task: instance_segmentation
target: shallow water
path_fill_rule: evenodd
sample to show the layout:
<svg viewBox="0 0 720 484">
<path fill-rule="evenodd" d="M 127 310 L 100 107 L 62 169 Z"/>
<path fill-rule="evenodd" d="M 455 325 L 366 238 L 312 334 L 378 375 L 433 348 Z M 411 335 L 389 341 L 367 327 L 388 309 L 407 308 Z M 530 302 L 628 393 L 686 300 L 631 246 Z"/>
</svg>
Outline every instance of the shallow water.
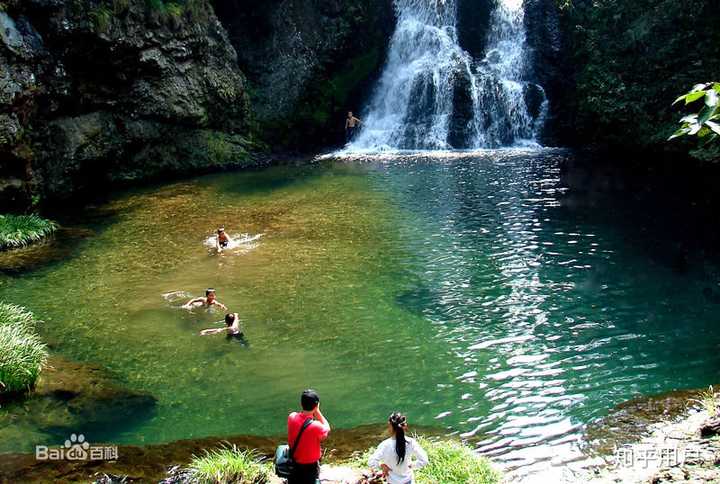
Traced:
<svg viewBox="0 0 720 484">
<path fill-rule="evenodd" d="M 513 467 L 576 457 L 583 426 L 632 396 L 713 384 L 720 369 L 718 307 L 702 295 L 708 284 L 706 270 L 679 270 L 648 255 L 647 248 L 665 244 L 655 233 L 638 230 L 634 208 L 618 201 L 598 211 L 568 207 L 559 169 L 565 152 L 508 150 L 432 155 L 372 156 L 321 161 L 311 166 L 217 175 L 126 193 L 82 216 L 78 226 L 94 232 L 81 240 L 73 240 L 66 257 L 30 271 L 0 276 L 0 299 L 26 305 L 46 321 L 40 332 L 68 357 L 104 364 L 132 388 L 152 393 L 159 401 L 156 414 L 148 421 L 129 427 L 91 429 L 87 440 L 142 444 L 198 437 L 240 434 L 281 435 L 286 412 L 295 407 L 298 393 L 306 386 L 318 388 L 331 423 L 344 428 L 383 421 L 392 410 L 403 409 L 413 422 L 474 438 L 481 450 Z M 223 313 L 186 312 L 162 295 L 180 290 L 199 297 L 207 286 L 217 288 L 218 299 L 242 316 L 247 344 L 197 335 L 201 329 L 216 326 Z M 239 247 L 219 255 L 204 244 L 221 223 L 232 234 L 248 234 Z M 0 451 L 28 451 L 39 441 L 20 438 L 0 444 Z"/>
</svg>

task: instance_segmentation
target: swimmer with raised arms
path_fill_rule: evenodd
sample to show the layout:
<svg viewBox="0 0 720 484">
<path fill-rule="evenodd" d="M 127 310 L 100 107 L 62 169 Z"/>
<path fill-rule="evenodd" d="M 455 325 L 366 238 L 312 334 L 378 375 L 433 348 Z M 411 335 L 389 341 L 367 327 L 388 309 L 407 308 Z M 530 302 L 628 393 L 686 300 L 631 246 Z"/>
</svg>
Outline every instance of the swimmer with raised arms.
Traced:
<svg viewBox="0 0 720 484">
<path fill-rule="evenodd" d="M 217 306 L 225 310 L 229 309 L 225 305 L 219 302 L 216 298 L 216 294 L 214 289 L 208 288 L 206 291 L 206 297 L 201 297 L 195 298 L 187 302 L 183 307 L 185 309 L 193 309 L 199 307 L 211 308 L 213 306 Z"/>
</svg>

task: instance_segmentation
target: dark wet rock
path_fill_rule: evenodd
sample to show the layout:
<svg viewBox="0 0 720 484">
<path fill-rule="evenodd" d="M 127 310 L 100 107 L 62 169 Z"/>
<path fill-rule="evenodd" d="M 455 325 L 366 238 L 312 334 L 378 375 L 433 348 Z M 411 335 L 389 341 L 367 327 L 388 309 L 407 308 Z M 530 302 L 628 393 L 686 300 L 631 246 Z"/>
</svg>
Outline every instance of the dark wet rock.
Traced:
<svg viewBox="0 0 720 484">
<path fill-rule="evenodd" d="M 702 437 L 712 437 L 720 434 L 720 418 L 716 417 L 705 422 L 700 429 L 700 433 Z"/>
<path fill-rule="evenodd" d="M 701 395 L 704 390 L 683 390 L 671 392 L 649 397 L 639 397 L 620 404 L 611 410 L 608 415 L 588 425 L 586 432 L 587 450 L 592 454 L 611 455 L 615 448 L 638 441 L 649 434 L 650 428 L 653 424 L 670 421 L 686 414 L 690 403 Z"/>
<path fill-rule="evenodd" d="M 533 119 L 537 119 L 541 113 L 543 104 L 545 101 L 545 93 L 542 87 L 536 84 L 526 84 L 524 93 L 525 103 L 528 109 L 528 112 Z"/>
<path fill-rule="evenodd" d="M 250 133 L 251 119 L 245 78 L 238 67 L 236 53 L 210 5 L 202 0 L 175 12 L 154 10 L 146 0 L 115 2 L 112 7 L 88 0 L 64 1 L 34 0 L 27 2 L 10 2 L 0 16 L 0 144 L 0 172 L 22 181 L 27 189 L 50 199 L 62 198 L 107 182 L 145 179 L 169 174 L 257 164 Z"/>
<path fill-rule="evenodd" d="M 460 46 L 474 58 L 479 59 L 484 57 L 488 30 L 492 13 L 497 5 L 497 0 L 459 0 L 457 6 L 457 16 L 458 20 L 457 24 L 458 38 Z"/>
<path fill-rule="evenodd" d="M 0 426 L 0 448 L 17 448 L 17 442 L 27 441 L 27 435 L 35 436 L 39 444 L 54 439 L 64 439 L 72 433 L 82 432 L 90 435 L 105 436 L 109 425 L 119 422 L 132 426 L 133 421 L 138 421 L 152 416 L 156 402 L 153 396 L 127 389 L 104 370 L 93 366 L 69 361 L 61 357 L 51 356 L 37 383 L 34 391 L 26 397 L 18 397 L 1 402 L 3 409 L 3 420 L 12 424 Z"/>
<path fill-rule="evenodd" d="M 472 123 L 474 116 L 474 111 L 472 93 L 472 85 L 469 73 L 463 69 L 457 72 L 453 86 L 453 109 L 449 125 L 448 142 L 453 148 L 460 149 L 464 149 L 470 147 L 470 142 L 472 138 Z"/>
<path fill-rule="evenodd" d="M 29 204 L 30 199 L 25 187 L 23 180 L 15 177 L 11 177 L 9 178 L 0 178 L 0 206 L 2 206 L 5 211 L 18 211 Z"/>
<path fill-rule="evenodd" d="M 569 62 L 563 49 L 563 33 L 561 27 L 558 3 L 554 0 L 524 0 L 525 14 L 524 20 L 526 28 L 531 80 L 543 87 L 550 104 L 550 111 L 542 136 L 544 143 L 557 145 L 559 137 L 560 121 L 557 117 L 559 110 L 555 108 L 568 90 L 571 80 L 568 75 Z"/>
<path fill-rule="evenodd" d="M 337 143 L 344 139 L 344 119 L 347 111 L 359 111 L 384 61 L 389 38 L 394 28 L 393 0 L 215 0 L 215 8 L 237 50 L 240 64 L 253 86 L 253 109 L 267 137 L 275 145 L 309 149 L 315 146 Z"/>
</svg>

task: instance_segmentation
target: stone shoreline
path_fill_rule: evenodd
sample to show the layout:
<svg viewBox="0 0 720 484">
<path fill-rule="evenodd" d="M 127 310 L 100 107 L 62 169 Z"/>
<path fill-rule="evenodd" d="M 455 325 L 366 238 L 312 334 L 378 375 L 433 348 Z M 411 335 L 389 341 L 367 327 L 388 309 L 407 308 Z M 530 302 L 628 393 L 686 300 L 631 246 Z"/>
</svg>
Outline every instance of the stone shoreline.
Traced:
<svg viewBox="0 0 720 484">
<path fill-rule="evenodd" d="M 654 396 L 637 398 L 618 405 L 607 416 L 587 426 L 583 451 L 587 459 L 524 476 L 508 474 L 505 482 L 573 484 L 577 483 L 606 484 L 655 484 L 671 482 L 690 482 L 701 483 L 720 482 L 720 436 L 701 437 L 701 429 L 712 417 L 698 402 L 702 391 L 677 391 Z M 241 435 L 229 437 L 212 437 L 143 446 L 118 446 L 118 459 L 110 461 L 37 461 L 34 454 L 2 454 L 0 461 L 0 484 L 23 482 L 115 482 L 114 476 L 126 477 L 128 482 L 158 482 L 169 477 L 169 470 L 187 465 L 193 457 L 224 445 L 234 445 L 240 448 L 253 449 L 261 456 L 271 458 L 277 445 L 283 441 L 283 436 L 269 437 Z M 341 466 L 358 452 L 376 445 L 384 437 L 385 425 L 378 424 L 334 431 L 327 443 L 323 473 L 323 483 L 355 482 L 361 477 L 358 470 Z M 54 358 L 54 376 L 41 383 L 32 402 L 56 393 L 59 388 L 79 378 L 60 378 L 64 383 L 54 382 L 60 374 L 89 374 L 83 379 L 94 381 L 93 388 L 106 388 L 99 394 L 92 393 L 86 396 L 80 389 L 74 390 L 75 399 L 86 398 L 89 403 L 109 392 L 118 391 L 101 371 Z M 441 436 L 442 430 L 416 429 L 427 436 Z M 623 459 L 623 465 L 614 465 L 618 457 Z M 77 411 L 72 423 L 84 412 Z M 105 421 L 95 415 L 93 420 Z"/>
<path fill-rule="evenodd" d="M 679 391 L 652 397 L 632 400 L 621 405 L 595 426 L 588 427 L 588 460 L 522 478 L 521 483 L 541 483 L 554 482 L 558 484 L 657 484 L 673 482 L 708 483 L 720 483 L 720 435 L 701 437 L 701 429 L 714 417 L 696 401 L 702 391 Z M 618 431 L 618 422 L 625 428 L 625 432 Z M 646 412 L 651 408 L 657 413 L 651 414 Z M 720 394 L 715 394 L 716 403 Z M 605 435 L 603 429 L 609 432 Z"/>
</svg>

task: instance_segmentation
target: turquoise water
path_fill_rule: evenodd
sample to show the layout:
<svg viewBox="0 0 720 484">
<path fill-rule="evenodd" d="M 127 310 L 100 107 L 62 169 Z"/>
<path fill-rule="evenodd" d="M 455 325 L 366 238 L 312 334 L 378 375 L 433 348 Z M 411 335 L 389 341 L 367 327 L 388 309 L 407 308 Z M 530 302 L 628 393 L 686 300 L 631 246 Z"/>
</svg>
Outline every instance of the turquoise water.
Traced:
<svg viewBox="0 0 720 484">
<path fill-rule="evenodd" d="M 65 258 L 34 270 L 0 276 L 0 299 L 26 305 L 47 321 L 40 331 L 64 356 L 105 365 L 131 388 L 152 393 L 159 400 L 154 416 L 143 422 L 87 431 L 90 439 L 142 444 L 197 437 L 239 434 L 281 435 L 286 412 L 295 407 L 298 393 L 306 386 L 318 388 L 331 423 L 344 428 L 383 421 L 396 408 L 408 413 L 412 423 L 440 427 L 473 440 L 482 451 L 515 466 L 576 455 L 584 425 L 633 396 L 714 384 L 720 367 L 718 309 L 702 292 L 717 281 L 708 280 L 707 265 L 680 270 L 662 260 L 663 247 L 674 243 L 656 232 L 641 230 L 635 208 L 616 201 L 592 210 L 567 203 L 571 194 L 559 176 L 564 151 L 501 151 L 332 159 L 304 167 L 280 167 L 261 172 L 221 174 L 125 193 L 76 217 L 75 225 L 92 230 L 92 236 L 74 243 Z M 219 300 L 241 314 L 248 345 L 197 335 L 201 329 L 212 327 L 223 314 L 183 311 L 162 295 L 176 290 L 199 296 L 208 285 L 217 288 Z M 219 256 L 203 244 L 218 224 L 254 240 Z M 25 450 L 38 443 L 36 433 L 24 439 L 21 435 L 0 446 L 0 451 Z"/>
</svg>

